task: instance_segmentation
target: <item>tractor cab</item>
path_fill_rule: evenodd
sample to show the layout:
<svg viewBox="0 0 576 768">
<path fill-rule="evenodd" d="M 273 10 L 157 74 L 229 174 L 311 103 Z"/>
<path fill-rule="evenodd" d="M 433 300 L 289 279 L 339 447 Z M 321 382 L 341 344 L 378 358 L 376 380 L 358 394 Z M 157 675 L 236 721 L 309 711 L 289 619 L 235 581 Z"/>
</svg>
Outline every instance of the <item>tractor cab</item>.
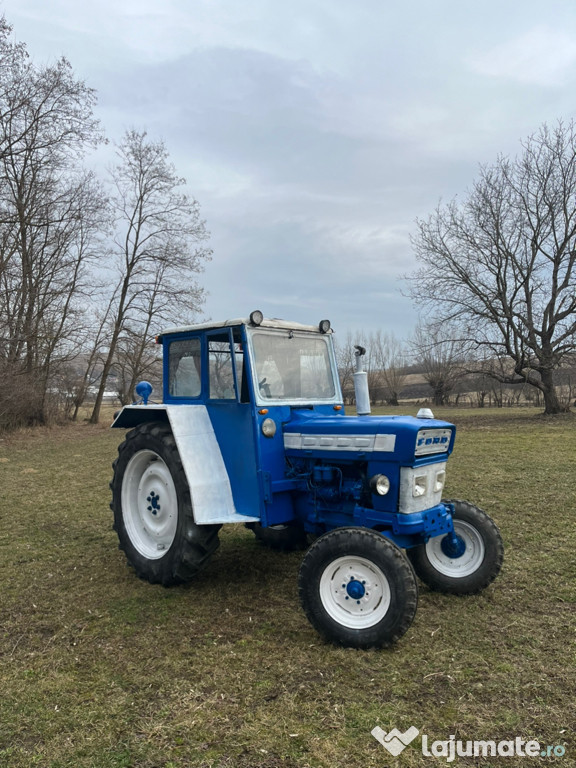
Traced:
<svg viewBox="0 0 576 768">
<path fill-rule="evenodd" d="M 272 483 L 285 479 L 286 464 L 282 428 L 298 410 L 334 416 L 343 414 L 342 399 L 329 323 L 323 320 L 317 327 L 264 318 L 256 311 L 247 319 L 235 320 L 169 329 L 156 338 L 163 346 L 163 405 L 146 404 L 126 407 L 115 420 L 113 427 L 131 427 L 145 420 L 169 420 L 177 434 L 182 428 L 182 421 L 191 421 L 190 430 L 198 430 L 200 422 L 213 433 L 213 440 L 205 439 L 203 450 L 210 455 L 220 454 L 232 496 L 217 514 L 212 510 L 209 521 L 228 522 L 248 521 L 271 525 L 292 519 L 294 514 L 290 497 L 277 489 L 272 499 Z M 198 484 L 206 485 L 203 478 Z"/>
<path fill-rule="evenodd" d="M 262 319 L 257 325 L 254 321 L 238 320 L 216 325 L 201 325 L 169 330 L 157 338 L 164 344 L 164 403 L 212 403 L 233 402 L 264 407 L 278 406 L 307 407 L 342 403 L 329 325 L 324 325 L 325 331 L 321 332 L 318 327 L 288 324 L 283 321 Z"/>
</svg>

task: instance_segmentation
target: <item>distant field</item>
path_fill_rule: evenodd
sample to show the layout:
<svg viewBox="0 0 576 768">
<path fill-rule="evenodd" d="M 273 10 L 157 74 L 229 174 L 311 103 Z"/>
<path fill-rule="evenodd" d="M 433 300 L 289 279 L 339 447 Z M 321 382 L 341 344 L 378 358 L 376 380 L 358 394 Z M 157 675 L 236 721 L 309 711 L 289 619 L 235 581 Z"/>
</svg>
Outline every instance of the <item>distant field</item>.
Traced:
<svg viewBox="0 0 576 768">
<path fill-rule="evenodd" d="M 466 410 L 437 411 L 459 425 L 455 454 L 449 464 L 447 497 L 468 499 L 493 515 L 502 530 L 506 548 L 504 571 L 492 587 L 478 597 L 458 598 L 434 594 L 422 585 L 417 619 L 403 640 L 392 650 L 366 652 L 340 649 L 324 643 L 305 619 L 297 598 L 297 577 L 301 554 L 279 555 L 264 549 L 243 526 L 223 529 L 220 548 L 207 570 L 190 586 L 168 590 L 139 581 L 127 567 L 111 527 L 108 484 L 120 432 L 85 425 L 33 431 L 0 440 L 2 507 L 0 537 L 0 685 L 0 768 L 302 768 L 406 768 L 447 763 L 422 756 L 418 739 L 399 757 L 392 758 L 369 733 L 377 724 L 386 731 L 414 726 L 433 739 L 537 739 L 542 745 L 564 745 L 566 756 L 544 760 L 458 758 L 453 765 L 576 765 L 576 418 L 544 418 L 532 410 Z"/>
</svg>

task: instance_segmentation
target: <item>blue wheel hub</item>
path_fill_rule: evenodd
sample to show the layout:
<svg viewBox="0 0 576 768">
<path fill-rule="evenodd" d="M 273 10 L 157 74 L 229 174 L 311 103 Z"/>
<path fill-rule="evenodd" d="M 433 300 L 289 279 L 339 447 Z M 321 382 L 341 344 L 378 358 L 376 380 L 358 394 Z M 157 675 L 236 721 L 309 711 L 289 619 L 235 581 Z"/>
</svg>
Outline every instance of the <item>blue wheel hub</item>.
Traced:
<svg viewBox="0 0 576 768">
<path fill-rule="evenodd" d="M 147 508 L 152 514 L 156 515 L 161 508 L 159 502 L 159 495 L 152 490 L 147 498 L 147 502 L 150 504 Z"/>
<path fill-rule="evenodd" d="M 447 535 L 441 540 L 441 548 L 443 553 L 448 557 L 452 559 L 456 559 L 462 556 L 466 550 L 466 542 L 454 532 Z"/>
<path fill-rule="evenodd" d="M 346 584 L 346 591 L 349 597 L 355 600 L 358 600 L 364 597 L 366 591 L 363 583 L 357 580 L 353 579 Z"/>
</svg>

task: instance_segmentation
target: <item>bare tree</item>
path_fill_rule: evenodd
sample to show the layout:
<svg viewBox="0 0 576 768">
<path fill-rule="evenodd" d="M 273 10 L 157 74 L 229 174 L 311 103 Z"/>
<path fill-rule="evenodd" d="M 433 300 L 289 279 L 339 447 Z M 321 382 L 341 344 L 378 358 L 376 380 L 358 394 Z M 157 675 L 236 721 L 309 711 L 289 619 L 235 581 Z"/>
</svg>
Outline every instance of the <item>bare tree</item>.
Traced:
<svg viewBox="0 0 576 768">
<path fill-rule="evenodd" d="M 380 350 L 377 343 L 382 339 L 375 339 L 374 334 L 367 334 L 361 331 L 354 334 L 348 330 L 344 344 L 336 344 L 336 355 L 338 368 L 344 400 L 350 403 L 355 402 L 354 374 L 357 362 L 355 351 L 356 346 L 362 346 L 366 351 L 361 360 L 363 369 L 367 374 L 367 379 L 371 402 L 375 402 L 383 399 L 381 376 L 381 372 L 378 367 Z"/>
<path fill-rule="evenodd" d="M 401 342 L 391 333 L 379 330 L 370 335 L 369 342 L 374 362 L 374 368 L 377 373 L 378 386 L 381 397 L 388 405 L 399 406 L 399 397 L 406 381 L 406 353 Z"/>
<path fill-rule="evenodd" d="M 344 402 L 351 403 L 354 401 L 354 373 L 356 365 L 354 351 L 354 344 L 359 342 L 354 342 L 352 334 L 349 330 L 344 341 L 342 344 L 334 336 L 336 360 Z"/>
<path fill-rule="evenodd" d="M 37 67 L 29 59 L 24 45 L 11 42 L 11 29 L 3 19 L 0 24 L 0 315 L 3 328 L 3 342 L 0 347 L 4 370 L 11 371 L 17 382 L 32 381 L 38 398 L 30 420 L 44 420 L 48 388 L 58 365 L 69 358 L 79 341 L 77 332 L 82 293 L 88 286 L 88 264 L 97 252 L 106 206 L 102 191 L 93 174 L 83 171 L 80 165 L 83 155 L 103 138 L 93 114 L 95 93 L 75 77 L 69 63 L 63 58 L 53 65 Z"/>
<path fill-rule="evenodd" d="M 444 328 L 442 334 L 439 328 L 433 329 L 418 325 L 415 331 L 411 344 L 415 361 L 421 369 L 425 380 L 432 390 L 434 405 L 442 406 L 448 404 L 450 395 L 456 384 L 463 374 L 463 353 L 462 346 L 453 338 L 455 334 L 454 329 Z"/>
<path fill-rule="evenodd" d="M 142 330 L 140 326 L 134 331 L 127 327 L 119 340 L 113 370 L 116 376 L 116 391 L 121 404 L 126 405 L 133 402 L 135 387 L 138 381 L 144 379 L 151 380 L 155 386 L 160 383 L 162 374 L 162 362 L 159 350 L 151 343 L 147 334 L 142 335 Z"/>
<path fill-rule="evenodd" d="M 413 246 L 423 267 L 412 277 L 411 294 L 417 303 L 427 308 L 430 316 L 437 324 L 457 322 L 459 339 L 467 342 L 485 361 L 505 354 L 512 362 L 511 370 L 499 376 L 502 383 L 526 382 L 543 392 L 546 413 L 557 413 L 563 409 L 555 389 L 554 374 L 566 356 L 576 352 L 576 130 L 573 121 L 567 125 L 559 123 L 552 130 L 545 125 L 523 143 L 521 155 L 514 159 L 500 157 L 494 165 L 483 168 L 465 202 L 440 206 L 428 220 L 419 222 Z M 487 370 L 497 377 L 498 371 Z"/>
<path fill-rule="evenodd" d="M 356 345 L 363 347 L 366 350 L 361 359 L 362 366 L 367 375 L 367 381 L 370 398 L 370 402 L 374 404 L 383 402 L 384 396 L 382 389 L 381 372 L 379 366 L 380 364 L 378 342 L 375 338 L 375 334 L 361 331 L 355 335 L 355 339 L 353 343 L 350 347 L 350 351 L 352 355 L 354 370 L 356 369 L 356 360 L 355 349 Z"/>
<path fill-rule="evenodd" d="M 114 190 L 112 198 L 117 224 L 113 254 L 116 258 L 116 296 L 100 384 L 91 418 L 92 423 L 98 422 L 104 393 L 120 340 L 130 327 L 131 333 L 140 330 L 143 356 L 146 343 L 150 343 L 149 332 L 153 323 L 174 321 L 178 317 L 182 323 L 192 318 L 202 305 L 203 291 L 195 280 L 210 252 L 204 245 L 208 235 L 200 216 L 198 203 L 182 191 L 185 180 L 178 176 L 163 143 L 149 140 L 145 132 L 127 131 L 118 149 L 118 162 L 111 173 Z"/>
<path fill-rule="evenodd" d="M 337 363 L 344 400 L 350 402 L 354 401 L 354 372 L 356 368 L 355 346 L 360 345 L 366 349 L 366 354 L 362 359 L 362 365 L 368 376 L 368 384 L 372 403 L 385 402 L 390 405 L 398 405 L 398 399 L 406 380 L 405 366 L 406 362 L 406 353 L 402 345 L 392 334 L 378 330 L 367 334 L 361 332 L 354 335 L 349 331 L 343 344 L 335 343 Z"/>
<path fill-rule="evenodd" d="M 492 166 L 483 168 L 467 199 L 461 204 L 454 202 L 440 208 L 426 221 L 421 221 L 414 243 L 422 268 L 412 277 L 411 294 L 418 303 L 429 308 L 432 318 L 438 323 L 458 321 L 458 336 L 487 361 L 505 354 L 512 362 L 511 370 L 501 373 L 486 367 L 487 372 L 508 384 L 526 382 L 543 392 L 546 413 L 557 413 L 562 410 L 554 384 L 554 374 L 566 356 L 576 351 L 576 135 L 574 124 L 559 124 L 553 130 L 545 126 L 523 143 L 523 153 L 513 160 L 502 157 Z"/>
<path fill-rule="evenodd" d="M 486 400 L 490 394 L 492 382 L 495 381 L 485 374 L 480 373 L 468 377 L 467 380 L 469 391 L 475 394 L 475 403 L 477 407 L 482 408 L 486 407 Z"/>
<path fill-rule="evenodd" d="M 95 316 L 92 317 L 85 334 L 85 341 L 76 358 L 70 361 L 70 368 L 76 373 L 70 375 L 73 409 L 71 419 L 77 421 L 79 411 L 85 400 L 90 389 L 97 384 L 100 378 L 99 368 L 101 368 L 102 351 L 104 347 L 112 313 L 117 298 L 115 290 L 100 311 L 97 306 L 95 308 Z"/>
<path fill-rule="evenodd" d="M 561 401 L 566 407 L 570 407 L 574 403 L 576 395 L 576 356 L 571 356 L 565 360 L 565 365 L 559 370 L 558 381 L 560 393 L 559 396 Z"/>
</svg>

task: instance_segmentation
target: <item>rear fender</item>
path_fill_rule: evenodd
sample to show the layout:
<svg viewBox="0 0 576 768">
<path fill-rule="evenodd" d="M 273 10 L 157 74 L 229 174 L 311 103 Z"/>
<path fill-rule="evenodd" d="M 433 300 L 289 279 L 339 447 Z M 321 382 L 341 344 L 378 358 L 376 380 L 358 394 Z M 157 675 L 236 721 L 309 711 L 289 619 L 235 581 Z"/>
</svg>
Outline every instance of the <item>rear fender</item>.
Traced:
<svg viewBox="0 0 576 768">
<path fill-rule="evenodd" d="M 136 405 L 124 407 L 115 417 L 112 428 L 133 428 L 143 423 L 164 422 L 169 424 L 176 443 L 190 489 L 195 524 L 213 524 L 259 522 L 260 518 L 239 514 L 235 507 L 229 478 L 206 406 L 200 405 L 163 405 Z"/>
</svg>

